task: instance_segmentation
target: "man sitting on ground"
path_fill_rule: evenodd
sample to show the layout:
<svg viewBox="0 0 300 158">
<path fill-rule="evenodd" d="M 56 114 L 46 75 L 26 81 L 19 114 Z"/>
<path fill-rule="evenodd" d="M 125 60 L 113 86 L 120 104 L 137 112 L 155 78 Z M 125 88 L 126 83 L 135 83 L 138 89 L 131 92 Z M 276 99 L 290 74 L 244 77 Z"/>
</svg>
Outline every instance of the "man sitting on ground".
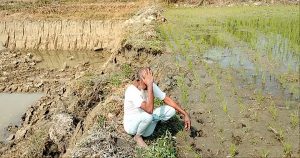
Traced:
<svg viewBox="0 0 300 158">
<path fill-rule="evenodd" d="M 153 77 L 152 72 L 149 68 L 141 68 L 138 73 L 138 78 L 129 86 L 127 88 L 125 92 L 124 109 L 124 118 L 123 122 L 125 131 L 130 135 L 134 135 L 134 139 L 140 147 L 147 147 L 147 145 L 144 141 L 142 137 L 146 137 L 150 136 L 153 132 L 156 126 L 158 121 L 166 121 L 175 115 L 176 111 L 182 114 L 184 118 L 185 129 L 189 131 L 191 124 L 190 118 L 187 112 L 183 110 L 180 106 L 163 92 L 160 89 L 153 81 Z M 154 109 L 154 97 L 164 101 L 165 105 Z"/>
</svg>

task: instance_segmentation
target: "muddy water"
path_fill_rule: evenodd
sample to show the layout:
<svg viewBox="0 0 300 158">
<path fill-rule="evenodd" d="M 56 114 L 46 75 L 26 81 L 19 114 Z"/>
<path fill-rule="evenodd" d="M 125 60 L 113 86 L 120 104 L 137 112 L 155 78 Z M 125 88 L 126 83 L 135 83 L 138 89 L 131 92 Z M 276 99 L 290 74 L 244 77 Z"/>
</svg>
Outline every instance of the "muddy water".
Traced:
<svg viewBox="0 0 300 158">
<path fill-rule="evenodd" d="M 51 69 L 56 68 L 61 69 L 67 67 L 65 66 L 74 67 L 78 65 L 78 64 L 82 64 L 87 63 L 93 68 L 98 68 L 102 66 L 104 62 L 108 59 L 111 54 L 112 53 L 102 51 L 98 52 L 92 51 L 32 51 L 27 53 L 32 53 L 35 57 L 39 59 L 41 61 L 36 65 L 41 68 Z"/>
<path fill-rule="evenodd" d="M 0 141 L 2 141 L 7 137 L 7 133 L 5 132 L 5 128 L 9 125 L 17 125 L 21 122 L 21 117 L 25 112 L 28 107 L 43 96 L 43 94 L 39 93 L 28 94 L 16 93 L 11 94 L 5 93 L 0 93 Z"/>
<path fill-rule="evenodd" d="M 245 85 L 254 85 L 256 89 L 261 91 L 265 94 L 269 94 L 275 96 L 279 96 L 277 97 L 283 96 L 285 100 L 300 100 L 299 96 L 295 95 L 284 88 L 277 78 L 272 74 L 266 70 L 258 69 L 255 63 L 247 57 L 247 53 L 245 53 L 245 48 L 236 47 L 232 48 L 213 47 L 207 51 L 203 56 L 205 62 L 210 63 L 217 63 L 223 68 L 232 68 L 241 71 L 238 75 L 242 78 L 239 82 L 239 84 L 242 88 Z M 284 73 L 291 70 L 298 71 L 297 65 L 299 65 L 299 61 L 290 55 L 285 58 L 280 57 L 280 72 Z M 273 55 L 282 54 L 289 54 L 287 53 L 279 53 L 278 49 L 274 49 L 272 52 Z M 262 42 L 259 48 L 263 49 L 266 44 Z M 275 48 L 279 47 L 276 44 L 274 47 Z"/>
</svg>

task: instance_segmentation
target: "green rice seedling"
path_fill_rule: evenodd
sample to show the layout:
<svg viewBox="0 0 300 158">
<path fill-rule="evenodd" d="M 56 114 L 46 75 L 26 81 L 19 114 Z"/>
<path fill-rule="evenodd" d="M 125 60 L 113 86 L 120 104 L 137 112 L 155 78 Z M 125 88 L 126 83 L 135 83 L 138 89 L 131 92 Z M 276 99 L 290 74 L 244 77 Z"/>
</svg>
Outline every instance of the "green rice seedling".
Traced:
<svg viewBox="0 0 300 158">
<path fill-rule="evenodd" d="M 188 57 L 187 59 L 188 61 L 188 67 L 190 71 L 193 71 L 193 68 L 194 64 L 192 59 Z"/>
<path fill-rule="evenodd" d="M 205 90 L 203 91 L 201 91 L 203 92 L 199 94 L 201 94 L 200 99 L 201 102 L 204 103 L 206 102 L 207 98 L 207 94 Z"/>
<path fill-rule="evenodd" d="M 231 144 L 229 148 L 229 152 L 231 157 L 235 157 L 238 153 L 237 149 L 235 145 L 236 144 Z"/>
<path fill-rule="evenodd" d="M 188 105 L 189 98 L 188 95 L 189 97 L 188 92 L 188 86 L 186 84 L 183 76 L 181 76 L 177 81 L 177 85 L 178 85 L 181 92 L 181 100 L 183 104 L 184 105 Z"/>
<path fill-rule="evenodd" d="M 266 77 L 264 73 L 263 72 L 261 77 L 262 83 L 262 85 L 265 86 L 266 82 Z"/>
<path fill-rule="evenodd" d="M 282 128 L 280 128 L 278 133 L 278 137 L 281 142 L 285 141 L 284 140 L 284 132 Z"/>
<path fill-rule="evenodd" d="M 272 116 L 273 119 L 276 120 L 277 120 L 278 115 L 278 111 L 275 105 L 274 104 L 275 103 L 271 103 L 272 105 L 271 104 L 268 108 L 268 110 Z"/>
<path fill-rule="evenodd" d="M 223 111 L 227 114 L 228 113 L 228 109 L 226 101 L 223 101 L 222 103 Z"/>
<path fill-rule="evenodd" d="M 258 142 L 257 138 L 254 138 L 250 139 L 250 144 L 255 145 L 259 144 L 258 143 Z"/>
<path fill-rule="evenodd" d="M 259 119 L 257 111 L 255 111 L 253 116 L 253 120 L 257 122 L 259 121 Z"/>
<path fill-rule="evenodd" d="M 292 155 L 292 145 L 289 143 L 283 143 L 284 150 L 283 153 L 284 151 L 284 156 L 287 157 L 291 157 Z"/>
<path fill-rule="evenodd" d="M 265 98 L 263 95 L 263 93 L 261 89 L 260 89 L 256 91 L 256 99 L 261 106 Z"/>
<path fill-rule="evenodd" d="M 245 108 L 245 106 L 242 101 L 242 98 L 240 97 L 238 97 L 238 104 L 240 111 L 240 113 L 244 112 Z"/>
<path fill-rule="evenodd" d="M 263 158 L 267 158 L 269 156 L 270 152 L 270 151 L 263 149 L 261 152 L 261 156 L 259 157 Z"/>
<path fill-rule="evenodd" d="M 292 128 L 296 128 L 297 126 L 298 124 L 299 126 L 299 120 L 298 113 L 296 112 L 292 113 L 290 115 L 290 122 L 292 126 Z"/>
<path fill-rule="evenodd" d="M 231 74 L 229 73 L 227 73 L 226 78 L 230 83 L 233 83 L 233 78 Z"/>
<path fill-rule="evenodd" d="M 235 86 L 231 89 L 233 90 L 233 94 L 236 95 L 238 94 L 238 91 L 236 87 Z"/>
</svg>

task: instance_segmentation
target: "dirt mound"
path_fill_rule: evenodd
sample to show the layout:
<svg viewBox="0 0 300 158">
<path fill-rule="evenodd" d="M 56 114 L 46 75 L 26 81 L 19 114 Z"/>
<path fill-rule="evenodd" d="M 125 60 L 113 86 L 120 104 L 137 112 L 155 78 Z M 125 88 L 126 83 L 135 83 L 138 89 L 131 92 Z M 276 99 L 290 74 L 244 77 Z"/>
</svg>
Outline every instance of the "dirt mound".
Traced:
<svg viewBox="0 0 300 158">
<path fill-rule="evenodd" d="M 108 157 L 126 157 L 134 155 L 134 146 L 131 139 L 124 133 L 122 125 L 122 96 L 125 85 L 129 82 L 135 68 L 139 67 L 141 63 L 147 64 L 144 60 L 150 61 L 155 58 L 155 53 L 150 48 L 141 49 L 133 43 L 130 47 L 135 48 L 128 51 L 127 45 L 121 45 L 119 50 L 108 60 L 105 69 L 101 69 L 97 71 L 89 69 L 89 64 L 83 64 L 73 68 L 68 67 L 60 71 L 53 70 L 49 71 L 45 70 L 37 70 L 46 72 L 54 76 L 66 79 L 63 81 L 56 81 L 54 86 L 50 87 L 44 82 L 38 87 L 32 91 L 42 90 L 46 91 L 46 95 L 40 100 L 29 108 L 23 118 L 23 122 L 14 135 L 10 141 L 1 148 L 0 153 L 3 157 L 34 156 L 39 157 L 46 156 L 57 157 L 65 155 L 75 157 L 105 155 Z M 146 34 L 153 31 L 154 25 L 160 18 L 158 10 L 151 6 L 149 10 L 144 9 L 145 13 L 141 11 L 124 25 L 125 30 L 144 30 L 140 39 L 146 41 L 152 41 L 156 38 L 147 38 Z M 23 58 L 23 53 L 21 54 L 8 52 L 0 55 L 8 56 L 13 59 L 17 57 Z M 23 63 L 17 63 L 17 69 L 29 66 L 21 66 L 24 64 L 29 64 L 34 56 L 27 54 L 24 58 L 29 58 L 31 60 Z M 11 59 L 6 62 L 13 69 L 15 64 L 11 64 Z M 35 65 L 31 65 L 32 73 L 36 72 Z M 8 92 L 14 92 L 18 89 L 7 89 Z M 128 34 L 133 40 L 135 35 Z M 122 41 L 128 42 L 128 38 Z M 16 81 L 22 82 L 22 79 Z"/>
</svg>

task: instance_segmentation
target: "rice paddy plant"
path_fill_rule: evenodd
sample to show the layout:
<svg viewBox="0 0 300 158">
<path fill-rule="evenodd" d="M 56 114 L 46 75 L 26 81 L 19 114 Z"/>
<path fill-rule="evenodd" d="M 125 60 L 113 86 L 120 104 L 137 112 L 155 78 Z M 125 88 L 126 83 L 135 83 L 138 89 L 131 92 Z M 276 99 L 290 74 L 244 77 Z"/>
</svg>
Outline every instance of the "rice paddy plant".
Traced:
<svg viewBox="0 0 300 158">
<path fill-rule="evenodd" d="M 189 97 L 188 90 L 188 86 L 186 84 L 183 76 L 182 76 L 180 77 L 179 77 L 177 81 L 177 86 L 178 84 L 181 93 L 180 96 L 182 103 L 187 106 L 188 105 Z"/>
<path fill-rule="evenodd" d="M 292 126 L 293 129 L 294 127 L 294 130 L 297 126 L 298 124 L 299 126 L 299 119 L 298 112 L 293 112 L 295 113 L 291 113 L 290 116 L 290 122 Z"/>
<path fill-rule="evenodd" d="M 228 113 L 228 109 L 227 102 L 225 101 L 223 101 L 222 104 L 223 111 L 227 114 Z"/>
<path fill-rule="evenodd" d="M 259 104 L 262 105 L 263 102 L 265 98 L 263 94 L 263 91 L 260 89 L 256 91 L 256 99 Z"/>
<path fill-rule="evenodd" d="M 259 157 L 264 158 L 265 158 L 269 157 L 270 151 L 263 149 L 261 152 L 261 156 Z"/>
<path fill-rule="evenodd" d="M 240 111 L 240 113 L 244 112 L 245 108 L 245 106 L 241 98 L 242 97 L 238 97 L 238 104 Z"/>
<path fill-rule="evenodd" d="M 235 157 L 238 153 L 237 148 L 235 145 L 236 144 L 231 144 L 229 148 L 229 152 L 231 157 Z"/>
<path fill-rule="evenodd" d="M 257 122 L 259 121 L 259 117 L 257 111 L 255 111 L 253 115 L 253 118 L 252 119 Z"/>
<path fill-rule="evenodd" d="M 195 70 L 193 68 L 194 66 L 193 59 L 189 57 L 187 57 L 188 67 L 190 71 L 191 71 Z"/>
<path fill-rule="evenodd" d="M 207 94 L 205 90 L 203 90 L 201 94 L 200 92 L 200 101 L 203 103 L 205 103 L 207 99 Z"/>
<path fill-rule="evenodd" d="M 268 110 L 274 120 L 277 120 L 278 115 L 278 111 L 275 105 L 274 104 L 273 102 L 268 108 Z"/>
<path fill-rule="evenodd" d="M 284 140 L 284 133 L 283 129 L 280 128 L 278 134 L 278 141 L 279 139 L 282 143 Z"/>
<path fill-rule="evenodd" d="M 265 86 L 266 82 L 266 77 L 264 73 L 262 73 L 261 78 L 262 83 L 263 87 Z"/>
<path fill-rule="evenodd" d="M 284 150 L 283 153 L 284 151 L 284 156 L 287 157 L 291 157 L 292 155 L 292 145 L 289 143 L 285 143 L 287 142 L 283 143 Z"/>
</svg>

